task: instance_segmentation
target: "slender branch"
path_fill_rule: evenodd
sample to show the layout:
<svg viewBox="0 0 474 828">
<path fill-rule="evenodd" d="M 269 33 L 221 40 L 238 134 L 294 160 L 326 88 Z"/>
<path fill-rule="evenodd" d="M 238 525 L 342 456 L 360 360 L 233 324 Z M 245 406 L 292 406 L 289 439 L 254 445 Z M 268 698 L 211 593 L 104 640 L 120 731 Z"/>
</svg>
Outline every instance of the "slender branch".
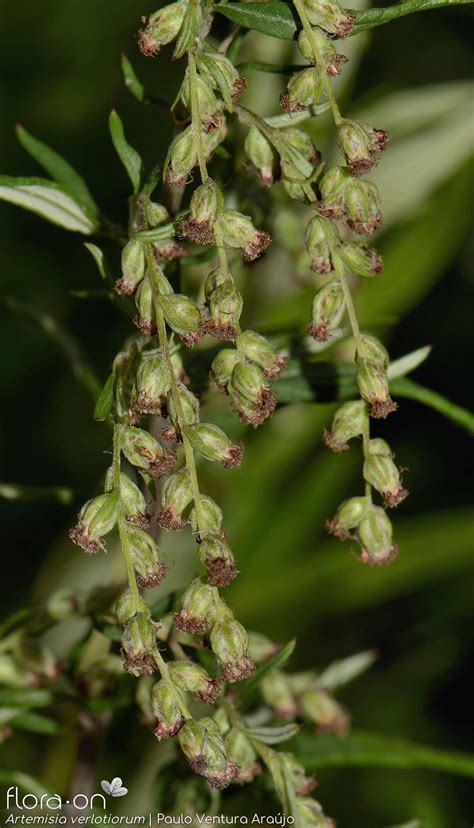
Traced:
<svg viewBox="0 0 474 828">
<path fill-rule="evenodd" d="M 322 73 L 324 89 L 328 98 L 331 108 L 334 120 L 337 126 L 342 120 L 342 118 L 336 98 L 332 88 L 330 79 L 327 73 L 326 66 L 321 60 L 316 44 L 311 25 L 306 13 L 305 9 L 301 0 L 294 0 L 293 4 L 297 12 L 312 49 L 315 67 L 317 67 Z"/>
</svg>

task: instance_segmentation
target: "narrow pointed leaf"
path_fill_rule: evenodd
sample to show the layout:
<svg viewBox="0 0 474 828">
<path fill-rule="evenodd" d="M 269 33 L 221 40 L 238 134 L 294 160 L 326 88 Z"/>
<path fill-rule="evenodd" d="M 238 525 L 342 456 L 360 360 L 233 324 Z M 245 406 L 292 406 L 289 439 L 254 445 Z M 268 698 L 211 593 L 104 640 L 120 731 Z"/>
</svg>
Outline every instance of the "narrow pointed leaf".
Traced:
<svg viewBox="0 0 474 828">
<path fill-rule="evenodd" d="M 75 495 L 74 491 L 68 487 L 48 486 L 26 486 L 15 484 L 0 482 L 0 498 L 11 501 L 26 502 L 56 501 L 62 504 L 67 505 L 73 502 Z"/>
<path fill-rule="evenodd" d="M 0 176 L 0 199 L 22 207 L 65 229 L 87 235 L 93 234 L 97 227 L 96 223 L 92 221 L 86 213 L 63 185 L 41 178 L 33 178 Z"/>
<path fill-rule="evenodd" d="M 110 132 L 115 149 L 132 183 L 134 194 L 138 193 L 140 187 L 142 171 L 142 162 L 140 156 L 136 150 L 130 145 L 126 139 L 122 120 L 116 111 L 112 110 L 109 119 L 109 124 Z"/>
<path fill-rule="evenodd" d="M 350 682 L 356 678 L 373 664 L 377 656 L 376 651 L 369 650 L 352 655 L 347 658 L 336 661 L 329 665 L 318 677 L 318 684 L 328 689 L 333 690 Z"/>
<path fill-rule="evenodd" d="M 9 721 L 14 728 L 34 733 L 45 735 L 57 735 L 62 729 L 59 723 L 47 717 L 37 713 L 31 712 L 27 712 L 16 716 Z"/>
<path fill-rule="evenodd" d="M 33 136 L 25 129 L 21 125 L 17 125 L 16 132 L 18 139 L 24 148 L 53 178 L 57 182 L 65 187 L 81 207 L 98 226 L 98 208 L 91 194 L 85 181 L 66 159 L 46 144 Z"/>
<path fill-rule="evenodd" d="M 52 694 L 48 691 L 43 689 L 25 688 L 0 688 L 0 706 L 5 707 L 32 708 L 48 706 L 53 702 Z"/>
<path fill-rule="evenodd" d="M 435 391 L 406 378 L 398 378 L 390 383 L 390 390 L 395 396 L 399 396 L 419 402 L 435 410 L 454 423 L 468 431 L 469 433 L 474 434 L 474 414 L 470 411 L 452 402 L 442 395 Z"/>
<path fill-rule="evenodd" d="M 268 727 L 242 728 L 246 735 L 263 743 L 269 745 L 278 744 L 296 736 L 300 729 L 299 725 L 293 723 L 282 726 Z"/>
<path fill-rule="evenodd" d="M 296 646 L 296 639 L 292 639 L 286 644 L 271 658 L 259 666 L 255 674 L 243 687 L 239 695 L 238 706 L 251 695 L 258 686 L 266 675 L 278 668 L 283 666 L 290 658 Z"/>
<path fill-rule="evenodd" d="M 111 279 L 111 274 L 106 260 L 105 255 L 101 249 L 96 245 L 92 243 L 84 243 L 84 245 L 91 255 L 96 263 L 97 267 L 102 278 L 106 281 Z"/>
<path fill-rule="evenodd" d="M 144 102 L 145 98 L 145 89 L 143 85 L 139 80 L 134 70 L 132 65 L 126 55 L 122 53 L 121 58 L 121 65 L 124 81 L 126 86 L 134 97 L 140 102 Z"/>
<path fill-rule="evenodd" d="M 96 402 L 94 410 L 94 420 L 103 421 L 107 420 L 111 413 L 114 401 L 115 383 L 115 375 L 111 372 Z"/>
<path fill-rule="evenodd" d="M 404 376 L 412 372 L 428 358 L 431 352 L 431 346 L 424 346 L 392 362 L 389 367 L 387 372 L 389 380 Z"/>
</svg>

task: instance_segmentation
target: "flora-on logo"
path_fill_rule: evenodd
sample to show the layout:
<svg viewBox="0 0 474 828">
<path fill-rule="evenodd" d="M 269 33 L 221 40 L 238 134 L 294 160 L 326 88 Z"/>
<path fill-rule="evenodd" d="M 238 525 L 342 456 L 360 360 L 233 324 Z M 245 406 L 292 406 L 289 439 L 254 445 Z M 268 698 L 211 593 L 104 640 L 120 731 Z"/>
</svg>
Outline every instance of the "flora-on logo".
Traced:
<svg viewBox="0 0 474 828">
<path fill-rule="evenodd" d="M 101 780 L 101 786 L 104 791 L 109 795 L 113 797 L 121 797 L 127 795 L 128 789 L 123 786 L 121 777 L 114 777 L 110 783 L 106 780 Z"/>
</svg>

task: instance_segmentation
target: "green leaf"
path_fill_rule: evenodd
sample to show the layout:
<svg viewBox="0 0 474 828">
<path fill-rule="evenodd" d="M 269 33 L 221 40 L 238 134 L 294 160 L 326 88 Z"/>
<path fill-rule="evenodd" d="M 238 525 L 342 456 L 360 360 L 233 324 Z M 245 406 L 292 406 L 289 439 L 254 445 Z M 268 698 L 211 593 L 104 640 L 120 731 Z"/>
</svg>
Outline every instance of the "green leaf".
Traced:
<svg viewBox="0 0 474 828">
<path fill-rule="evenodd" d="M 11 725 L 17 729 L 44 735 L 56 735 L 62 730 L 61 725 L 57 722 L 40 714 L 32 712 L 27 712 L 16 716 L 10 720 Z"/>
<path fill-rule="evenodd" d="M 72 371 L 75 378 L 90 394 L 96 400 L 101 390 L 101 385 L 92 368 L 86 361 L 81 348 L 72 335 L 51 316 L 38 309 L 21 302 L 12 297 L 5 297 L 3 301 L 6 307 L 15 312 L 30 317 L 59 348 L 62 352 Z"/>
<path fill-rule="evenodd" d="M 101 249 L 96 245 L 92 243 L 84 243 L 84 245 L 90 253 L 94 260 L 101 276 L 104 281 L 110 280 L 112 277 L 106 260 L 105 255 Z"/>
<path fill-rule="evenodd" d="M 299 22 L 293 13 L 290 4 L 270 0 L 270 2 L 221 3 L 214 5 L 213 9 L 239 25 L 280 39 L 293 40 L 300 26 Z M 354 35 L 360 32 L 380 25 L 415 12 L 466 3 L 472 0 L 407 0 L 409 1 L 384 8 L 374 8 L 366 10 L 355 10 L 356 24 L 349 35 Z"/>
<path fill-rule="evenodd" d="M 53 701 L 53 696 L 49 691 L 41 689 L 21 688 L 0 688 L 0 706 L 5 707 L 32 708 L 49 706 Z"/>
<path fill-rule="evenodd" d="M 389 380 L 392 380 L 401 377 L 403 377 L 413 371 L 427 359 L 431 352 L 431 346 L 424 346 L 390 363 L 387 373 Z"/>
<path fill-rule="evenodd" d="M 238 706 L 240 706 L 244 700 L 248 698 L 259 685 L 265 676 L 274 670 L 284 665 L 290 658 L 296 646 L 296 639 L 292 639 L 286 644 L 271 658 L 259 666 L 254 676 L 247 681 L 239 694 Z"/>
<path fill-rule="evenodd" d="M 126 86 L 134 97 L 140 102 L 144 102 L 145 98 L 145 89 L 143 85 L 139 80 L 129 60 L 125 54 L 121 54 L 121 65 L 124 81 Z"/>
<path fill-rule="evenodd" d="M 75 497 L 75 492 L 71 489 L 66 487 L 44 486 L 25 486 L 16 484 L 0 482 L 0 498 L 10 501 L 27 502 L 56 501 L 64 505 L 72 503 Z"/>
<path fill-rule="evenodd" d="M 140 188 L 142 169 L 142 163 L 139 153 L 126 141 L 122 120 L 116 111 L 112 110 L 109 119 L 109 124 L 110 132 L 115 149 L 133 185 L 133 191 L 136 195 Z"/>
<path fill-rule="evenodd" d="M 0 199 L 22 207 L 41 216 L 52 223 L 71 231 L 89 235 L 95 231 L 96 225 L 82 209 L 64 186 L 43 178 L 33 178 L 0 176 Z"/>
<path fill-rule="evenodd" d="M 394 395 L 414 400 L 432 408 L 457 425 L 467 430 L 469 433 L 474 434 L 474 414 L 468 410 L 452 402 L 439 393 L 408 379 L 402 378 L 390 382 L 390 390 Z"/>
<path fill-rule="evenodd" d="M 474 754 L 443 750 L 411 742 L 407 740 L 361 731 L 354 731 L 344 739 L 324 734 L 316 736 L 305 732 L 298 735 L 292 744 L 292 749 L 305 766 L 311 770 L 322 767 L 336 766 L 347 767 L 379 767 L 403 769 L 421 768 L 474 777 Z"/>
<path fill-rule="evenodd" d="M 39 781 L 33 777 L 19 771 L 6 771 L 0 770 L 0 783 L 7 785 L 12 785 L 17 787 L 21 790 L 32 794 L 40 799 L 44 795 L 48 796 L 52 794 L 51 790 L 47 788 Z"/>
<path fill-rule="evenodd" d="M 356 678 L 373 664 L 377 656 L 373 650 L 364 651 L 334 662 L 327 667 L 317 678 L 318 685 L 330 690 L 334 690 L 342 686 L 347 684 Z"/>
<path fill-rule="evenodd" d="M 115 377 L 114 373 L 111 373 L 108 378 L 96 402 L 94 409 L 94 419 L 100 421 L 104 421 L 108 419 L 112 410 L 114 401 L 115 387 Z"/>
<path fill-rule="evenodd" d="M 24 148 L 53 178 L 57 182 L 65 187 L 68 192 L 73 196 L 79 205 L 89 216 L 98 227 L 99 223 L 97 218 L 98 208 L 84 180 L 71 164 L 58 153 L 47 145 L 33 136 L 25 129 L 21 125 L 17 125 L 16 130 L 17 137 Z"/>
<path fill-rule="evenodd" d="M 282 742 L 287 741 L 298 733 L 300 729 L 299 725 L 292 723 L 283 726 L 263 727 L 255 727 L 241 728 L 246 735 L 264 744 L 269 745 L 278 744 Z"/>
</svg>

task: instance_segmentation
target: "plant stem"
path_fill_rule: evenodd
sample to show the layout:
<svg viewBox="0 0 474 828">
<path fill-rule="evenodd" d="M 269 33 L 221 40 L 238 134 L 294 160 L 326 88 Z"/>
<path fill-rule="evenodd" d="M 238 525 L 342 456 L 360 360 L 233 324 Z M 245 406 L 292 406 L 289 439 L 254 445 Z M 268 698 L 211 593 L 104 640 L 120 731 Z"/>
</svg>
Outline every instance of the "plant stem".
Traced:
<svg viewBox="0 0 474 828">
<path fill-rule="evenodd" d="M 342 118 L 336 98 L 332 88 L 330 79 L 328 75 L 326 66 L 321 59 L 314 39 L 311 25 L 301 0 L 294 0 L 293 4 L 299 17 L 312 49 L 315 66 L 320 69 L 322 73 L 324 89 L 328 98 L 335 123 L 337 125 L 341 123 Z"/>
<path fill-rule="evenodd" d="M 159 284 L 157 278 L 156 264 L 151 245 L 146 245 L 146 257 L 155 299 L 155 313 L 159 344 L 170 375 L 171 388 L 170 390 L 176 410 L 178 422 L 177 424 L 181 432 L 186 464 L 190 480 L 196 514 L 197 529 L 201 531 L 204 526 L 201 498 L 197 476 L 194 452 L 191 444 L 185 434 L 185 428 L 186 424 L 179 394 L 178 383 L 175 376 L 170 354 L 165 319 L 159 301 Z"/>
<path fill-rule="evenodd" d="M 133 564 L 133 560 L 129 541 L 127 524 L 120 495 L 121 485 L 120 477 L 121 473 L 121 451 L 122 427 L 119 423 L 114 426 L 113 449 L 113 485 L 119 496 L 118 505 L 118 528 L 121 546 L 126 566 L 128 582 L 133 601 L 134 601 L 136 611 L 139 612 L 141 600 Z"/>
<path fill-rule="evenodd" d="M 192 126 L 196 141 L 198 161 L 202 182 L 205 183 L 208 179 L 208 175 L 206 163 L 202 132 L 198 91 L 197 84 L 197 73 L 194 53 L 190 50 L 188 54 L 189 81 L 190 85 L 191 107 Z"/>
</svg>

